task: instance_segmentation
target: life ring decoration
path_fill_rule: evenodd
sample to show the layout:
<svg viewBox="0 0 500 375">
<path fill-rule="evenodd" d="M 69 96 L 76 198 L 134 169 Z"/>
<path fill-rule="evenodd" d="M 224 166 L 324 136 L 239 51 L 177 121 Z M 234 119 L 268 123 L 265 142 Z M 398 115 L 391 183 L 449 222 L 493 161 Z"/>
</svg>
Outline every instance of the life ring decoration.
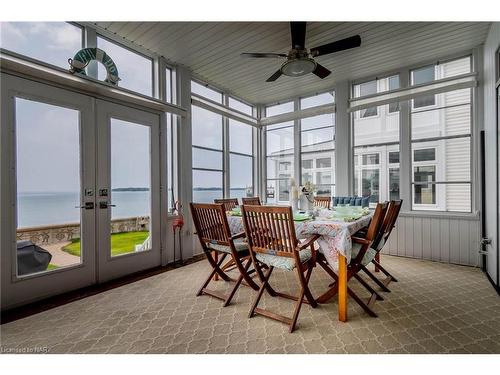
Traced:
<svg viewBox="0 0 500 375">
<path fill-rule="evenodd" d="M 99 62 L 103 64 L 106 69 L 107 73 L 107 77 L 104 81 L 113 85 L 117 85 L 120 80 L 117 67 L 111 58 L 106 52 L 101 49 L 97 48 L 85 48 L 78 51 L 73 58 L 68 59 L 68 63 L 70 64 L 70 73 L 75 74 L 75 73 L 83 75 L 86 75 L 85 69 L 90 62 L 94 60 Z"/>
</svg>

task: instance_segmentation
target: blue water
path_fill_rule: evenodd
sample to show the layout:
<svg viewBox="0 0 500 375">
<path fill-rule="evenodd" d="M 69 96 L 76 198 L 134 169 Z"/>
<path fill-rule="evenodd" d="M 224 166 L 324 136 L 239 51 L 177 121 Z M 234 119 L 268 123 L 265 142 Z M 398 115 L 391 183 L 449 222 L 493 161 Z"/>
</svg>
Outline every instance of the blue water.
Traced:
<svg viewBox="0 0 500 375">
<path fill-rule="evenodd" d="M 74 207 L 80 205 L 79 197 L 79 193 L 57 192 L 51 192 L 49 193 L 19 193 L 18 198 L 18 228 L 46 225 L 76 223 L 80 223 L 80 209 Z M 124 191 L 118 192 L 114 191 L 112 194 L 112 203 L 117 205 L 112 210 L 112 219 L 140 216 L 149 216 L 150 210 L 150 193 L 147 191 Z M 214 198 L 222 198 L 222 190 L 216 191 L 199 191 L 195 190 L 193 193 L 193 201 L 212 203 Z M 245 189 L 232 189 L 230 196 L 236 198 L 240 198 L 246 196 Z"/>
<path fill-rule="evenodd" d="M 18 228 L 43 225 L 74 223 L 80 222 L 80 209 L 74 207 L 80 205 L 79 197 L 79 193 L 54 193 L 20 193 L 18 196 Z M 139 216 L 149 216 L 150 208 L 150 195 L 148 191 L 126 191 L 122 192 L 112 192 L 112 203 L 117 205 L 112 210 L 112 219 Z"/>
</svg>

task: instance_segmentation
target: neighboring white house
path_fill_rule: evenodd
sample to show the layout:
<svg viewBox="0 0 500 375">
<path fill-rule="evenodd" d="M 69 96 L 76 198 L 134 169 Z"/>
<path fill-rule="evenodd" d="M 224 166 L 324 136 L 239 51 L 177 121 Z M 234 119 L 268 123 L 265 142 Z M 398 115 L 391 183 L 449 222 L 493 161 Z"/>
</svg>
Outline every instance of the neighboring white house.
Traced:
<svg viewBox="0 0 500 375">
<path fill-rule="evenodd" d="M 423 96 L 412 100 L 410 104 L 412 151 L 412 182 L 413 208 L 418 209 L 452 211 L 471 211 L 471 89 L 463 89 L 440 94 Z M 399 102 L 386 105 L 362 110 L 352 113 L 354 152 L 354 193 L 361 196 L 371 195 L 371 202 L 399 198 Z M 330 127 L 324 114 L 316 117 L 302 120 L 301 143 L 301 182 L 310 181 L 317 185 L 319 194 L 335 196 L 335 186 L 334 117 L 330 115 Z M 267 130 L 268 144 L 272 144 L 273 151 L 267 153 L 268 202 L 288 202 L 288 179 L 293 173 L 293 123 L 275 125 Z M 418 68 L 411 72 L 411 84 L 419 84 L 471 72 L 471 57 L 467 57 L 447 62 Z M 399 76 L 395 75 L 353 85 L 353 96 L 358 97 L 395 89 L 399 87 Z M 311 129 L 318 134 L 306 135 Z M 315 118 L 318 122 L 317 126 L 311 125 Z M 307 126 L 304 130 L 304 123 L 307 119 Z"/>
</svg>

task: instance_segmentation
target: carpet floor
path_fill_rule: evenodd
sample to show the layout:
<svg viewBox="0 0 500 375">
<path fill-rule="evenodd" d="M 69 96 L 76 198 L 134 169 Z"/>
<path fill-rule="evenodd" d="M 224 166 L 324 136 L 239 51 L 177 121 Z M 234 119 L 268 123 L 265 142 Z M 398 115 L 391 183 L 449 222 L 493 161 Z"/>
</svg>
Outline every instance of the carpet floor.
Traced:
<svg viewBox="0 0 500 375">
<path fill-rule="evenodd" d="M 377 301 L 374 308 L 379 318 L 372 318 L 362 311 L 353 300 L 349 299 L 349 322 L 339 322 L 336 299 L 315 309 L 303 304 L 295 333 L 289 334 L 287 325 L 261 316 L 247 317 L 250 306 L 256 292 L 244 286 L 239 289 L 230 306 L 223 308 L 220 300 L 207 296 L 195 297 L 196 292 L 210 270 L 205 260 L 145 279 L 0 326 L 0 341 L 3 352 L 23 352 L 30 348 L 41 348 L 48 353 L 500 353 L 500 298 L 482 272 L 475 268 L 384 255 L 381 263 L 400 280 L 390 284 L 391 293 L 381 292 L 385 301 Z M 297 294 L 298 285 L 295 273 L 275 270 L 270 281 L 276 290 Z M 293 301 L 264 295 L 260 306 L 290 316 L 293 310 Z M 311 288 L 315 296 L 324 291 L 331 280 L 321 268 L 317 267 L 311 279 Z M 229 285 L 221 280 L 210 284 L 211 289 L 225 291 Z M 348 284 L 363 297 L 369 297 L 356 280 Z"/>
</svg>

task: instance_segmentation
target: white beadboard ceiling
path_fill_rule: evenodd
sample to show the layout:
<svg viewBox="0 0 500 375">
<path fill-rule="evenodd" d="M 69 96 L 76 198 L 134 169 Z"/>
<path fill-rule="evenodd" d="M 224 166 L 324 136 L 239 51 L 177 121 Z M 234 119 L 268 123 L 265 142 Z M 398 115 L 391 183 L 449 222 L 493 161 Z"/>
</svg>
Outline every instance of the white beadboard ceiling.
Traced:
<svg viewBox="0 0 500 375">
<path fill-rule="evenodd" d="M 362 38 L 362 47 L 316 58 L 318 62 L 332 71 L 330 76 L 322 80 L 311 74 L 297 78 L 282 76 L 275 82 L 265 82 L 267 78 L 279 68 L 281 59 L 247 59 L 240 57 L 240 52 L 272 52 L 287 53 L 291 43 L 288 22 L 97 22 L 96 26 L 157 55 L 163 56 L 172 63 L 184 65 L 190 69 L 194 76 L 252 103 L 259 104 L 276 102 L 295 96 L 311 94 L 331 89 L 337 80 L 357 79 L 440 58 L 474 48 L 485 41 L 490 25 L 486 22 L 307 22 L 306 48 L 310 48 L 357 34 Z"/>
</svg>

